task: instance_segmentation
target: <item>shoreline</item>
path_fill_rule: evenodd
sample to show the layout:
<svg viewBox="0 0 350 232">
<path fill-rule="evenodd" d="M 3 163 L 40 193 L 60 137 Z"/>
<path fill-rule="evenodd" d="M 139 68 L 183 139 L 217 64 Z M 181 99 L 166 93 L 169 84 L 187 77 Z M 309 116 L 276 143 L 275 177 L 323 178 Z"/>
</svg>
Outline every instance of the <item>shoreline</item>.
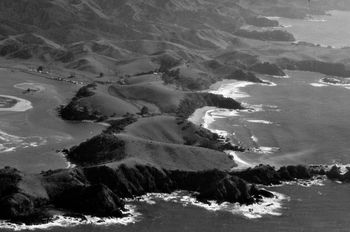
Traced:
<svg viewBox="0 0 350 232">
<path fill-rule="evenodd" d="M 16 100 L 17 102 L 14 106 L 10 107 L 8 107 L 0 108 L 0 112 L 22 112 L 27 111 L 33 108 L 32 104 L 30 101 L 17 97 L 9 95 L 0 95 L 0 97 Z"/>
<path fill-rule="evenodd" d="M 45 90 L 46 89 L 42 84 L 38 83 L 26 82 L 22 82 L 24 83 L 15 84 L 14 87 L 18 89 L 20 89 L 26 91 L 40 92 Z"/>
<path fill-rule="evenodd" d="M 141 215 L 140 213 L 136 211 L 136 207 L 132 205 L 125 205 L 126 210 L 127 211 L 123 212 L 129 216 L 118 218 L 108 217 L 102 218 L 104 217 L 96 217 L 85 215 L 81 218 L 69 217 L 71 216 L 56 215 L 49 221 L 47 223 L 30 225 L 13 223 L 8 221 L 0 221 L 0 229 L 7 229 L 15 231 L 32 230 L 45 230 L 55 228 L 72 228 L 77 226 L 88 225 L 104 226 L 113 225 L 121 225 L 126 226 L 138 222 Z"/>
<path fill-rule="evenodd" d="M 206 210 L 214 212 L 228 212 L 234 215 L 238 215 L 248 219 L 258 219 L 267 216 L 281 216 L 282 203 L 291 199 L 288 196 L 274 191 L 269 191 L 275 196 L 272 198 L 265 198 L 264 196 L 260 202 L 249 205 L 242 204 L 236 203 L 222 202 L 220 204 L 214 201 L 210 201 L 207 204 L 200 202 L 189 193 L 182 191 L 178 191 L 170 194 L 153 193 L 149 193 L 142 196 L 138 197 L 134 200 L 130 200 L 129 202 L 135 201 L 144 203 L 152 205 L 157 204 L 157 201 L 171 202 L 181 204 L 185 207 L 189 206 L 203 208 Z"/>
<path fill-rule="evenodd" d="M 215 118 L 240 117 L 240 110 L 231 110 L 219 108 L 211 107 L 204 107 L 196 110 L 188 119 L 188 120 L 195 124 L 199 125 L 206 129 L 223 137 L 226 139 L 229 139 L 229 134 L 227 131 L 210 128 L 210 125 L 215 122 Z M 259 84 L 265 86 L 276 86 L 276 84 L 270 81 L 267 81 L 263 83 L 257 83 L 244 81 L 230 80 L 224 80 L 214 84 L 210 87 L 208 91 L 213 94 L 222 95 L 227 98 L 238 99 L 246 98 L 250 96 L 245 92 L 240 89 L 248 86 L 255 85 Z M 233 170 L 243 170 L 256 165 L 256 163 L 250 162 L 245 161 L 238 152 L 227 150 L 224 152 L 233 159 L 237 163 L 237 167 L 234 167 Z M 246 112 L 250 110 L 256 111 L 260 111 L 263 109 L 255 109 L 256 107 L 250 105 L 242 102 L 242 104 L 247 109 L 241 110 Z M 257 148 L 253 148 L 253 152 L 254 151 L 265 154 L 265 151 L 270 154 L 271 150 L 265 147 L 259 147 Z M 269 124 L 273 124 L 273 122 L 269 122 L 262 120 L 255 119 L 257 120 L 247 120 L 247 122 L 256 123 Z"/>
<path fill-rule="evenodd" d="M 14 151 L 18 149 L 23 149 L 32 147 L 36 147 L 44 145 L 47 143 L 47 139 L 39 136 L 35 136 L 25 137 L 17 136 L 10 134 L 7 133 L 1 130 L 0 131 L 0 154 L 3 153 L 10 152 Z M 2 142 L 3 141 L 6 143 L 2 144 Z"/>
</svg>

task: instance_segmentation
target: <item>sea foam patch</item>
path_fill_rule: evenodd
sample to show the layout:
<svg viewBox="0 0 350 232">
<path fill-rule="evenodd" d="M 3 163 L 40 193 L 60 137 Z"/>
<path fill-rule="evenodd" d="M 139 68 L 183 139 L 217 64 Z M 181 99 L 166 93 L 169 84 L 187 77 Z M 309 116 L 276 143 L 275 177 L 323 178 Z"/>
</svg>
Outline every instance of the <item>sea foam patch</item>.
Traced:
<svg viewBox="0 0 350 232">
<path fill-rule="evenodd" d="M 350 82 L 347 80 L 338 78 L 330 77 L 325 77 L 319 80 L 319 84 L 321 84 L 327 86 L 338 86 L 348 88 L 350 87 Z"/>
<path fill-rule="evenodd" d="M 251 167 L 255 166 L 254 165 L 245 161 L 241 158 L 240 157 L 238 153 L 238 152 L 233 151 L 229 150 L 225 150 L 227 151 L 223 151 L 227 154 L 234 160 L 237 165 L 238 166 L 231 169 L 234 170 L 241 170 Z"/>
<path fill-rule="evenodd" d="M 260 84 L 264 86 L 269 86 L 273 87 L 277 86 L 277 84 L 273 82 L 267 80 L 263 80 L 263 83 Z"/>
<path fill-rule="evenodd" d="M 296 185 L 304 187 L 320 186 L 324 186 L 326 184 L 324 183 L 327 179 L 327 177 L 325 176 L 318 176 L 313 178 L 309 180 L 298 180 L 287 182 L 282 183 L 285 185 Z"/>
<path fill-rule="evenodd" d="M 259 146 L 261 147 L 253 148 L 252 150 L 257 153 L 264 154 L 272 154 L 279 151 L 280 149 L 279 147 L 275 147 Z"/>
<path fill-rule="evenodd" d="M 260 124 L 264 124 L 268 125 L 275 124 L 273 122 L 265 120 L 254 120 L 250 119 L 252 120 L 247 120 L 248 122 Z"/>
<path fill-rule="evenodd" d="M 273 75 L 274 78 L 281 79 L 288 79 L 291 77 L 287 74 L 283 76 Z"/>
<path fill-rule="evenodd" d="M 47 143 L 46 139 L 39 136 L 25 137 L 23 137 L 12 135 L 0 130 L 0 153 L 2 153 L 14 151 L 18 149 L 30 148 L 31 147 L 37 147 L 43 145 Z"/>
<path fill-rule="evenodd" d="M 321 83 L 310 83 L 311 86 L 316 87 L 325 87 L 328 85 Z"/>
<path fill-rule="evenodd" d="M 131 201 L 137 201 L 144 202 L 150 204 L 154 204 L 158 201 L 163 201 L 177 203 L 181 204 L 186 207 L 191 206 L 200 207 L 210 211 L 216 212 L 219 211 L 225 212 L 229 212 L 235 215 L 240 215 L 246 218 L 251 219 L 256 219 L 261 218 L 265 216 L 282 216 L 283 203 L 290 200 L 288 196 L 275 192 L 270 192 L 274 194 L 274 198 L 263 198 L 260 202 L 249 205 L 242 205 L 238 203 L 231 203 L 225 202 L 220 204 L 214 201 L 209 201 L 209 204 L 203 203 L 199 201 L 191 194 L 187 192 L 179 191 L 171 194 L 150 193 Z"/>
<path fill-rule="evenodd" d="M 102 226 L 102 225 L 106 226 L 113 225 L 127 225 L 138 222 L 141 214 L 136 211 L 136 207 L 131 205 L 126 205 L 125 207 L 126 209 L 125 214 L 130 215 L 122 218 L 104 218 L 88 216 L 84 216 L 84 218 L 78 218 L 68 217 L 60 215 L 54 216 L 50 222 L 43 224 L 33 225 L 17 224 L 5 221 L 0 221 L 0 229 L 7 229 L 16 231 L 29 230 L 41 230 L 45 231 L 52 228 L 58 227 L 62 227 L 66 228 L 78 226 L 83 225 L 97 225 Z"/>
<path fill-rule="evenodd" d="M 241 90 L 241 88 L 247 87 L 247 86 L 256 84 L 257 83 L 242 81 L 234 81 L 236 82 L 231 82 L 223 84 L 216 90 L 212 90 L 208 92 L 219 95 L 223 95 L 224 97 L 236 99 L 244 98 L 249 97 L 249 95 Z"/>
</svg>

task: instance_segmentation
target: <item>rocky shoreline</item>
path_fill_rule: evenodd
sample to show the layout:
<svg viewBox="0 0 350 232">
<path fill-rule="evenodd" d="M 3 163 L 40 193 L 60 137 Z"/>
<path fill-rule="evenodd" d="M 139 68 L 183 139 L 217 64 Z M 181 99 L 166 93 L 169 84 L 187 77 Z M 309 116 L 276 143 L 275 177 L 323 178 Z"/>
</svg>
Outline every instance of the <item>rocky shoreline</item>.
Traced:
<svg viewBox="0 0 350 232">
<path fill-rule="evenodd" d="M 197 200 L 204 203 L 211 201 L 237 203 L 248 205 L 259 202 L 263 198 L 269 198 L 274 197 L 273 193 L 256 187 L 255 184 L 264 185 L 276 185 L 287 181 L 308 180 L 312 178 L 325 176 L 334 181 L 350 182 L 350 170 L 342 174 L 339 167 L 335 166 L 330 167 L 316 166 L 292 166 L 282 167 L 277 170 L 269 165 L 262 165 L 239 172 L 227 172 L 216 170 L 212 170 L 197 172 L 171 171 L 143 165 L 137 165 L 133 167 L 122 165 L 115 169 L 106 166 L 80 167 L 74 169 L 50 171 L 44 172 L 39 175 L 27 175 L 8 167 L 0 171 L 0 179 L 2 183 L 0 194 L 1 219 L 14 223 L 41 224 L 50 221 L 59 211 L 61 215 L 84 219 L 85 215 L 101 217 L 125 217 L 125 199 L 138 197 L 148 193 L 170 193 L 181 190 L 192 192 Z M 30 191 L 23 188 L 23 182 L 30 180 L 41 184 Z M 38 195 L 39 189 L 46 194 Z"/>
</svg>

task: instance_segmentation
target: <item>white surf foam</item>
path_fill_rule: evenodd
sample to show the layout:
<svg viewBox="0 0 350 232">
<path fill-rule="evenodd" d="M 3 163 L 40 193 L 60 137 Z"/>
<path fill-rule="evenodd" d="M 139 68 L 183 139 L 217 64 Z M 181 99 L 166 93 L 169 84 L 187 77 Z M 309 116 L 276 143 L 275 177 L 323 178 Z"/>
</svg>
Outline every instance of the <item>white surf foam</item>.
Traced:
<svg viewBox="0 0 350 232">
<path fill-rule="evenodd" d="M 235 81 L 227 83 L 221 85 L 217 90 L 212 90 L 208 92 L 219 95 L 223 95 L 225 97 L 235 99 L 239 99 L 249 97 L 249 95 L 241 90 L 241 88 L 248 87 L 246 86 L 257 84 L 255 83 L 243 81 Z"/>
<path fill-rule="evenodd" d="M 319 80 L 319 83 L 326 85 L 333 86 L 338 86 L 347 88 L 350 87 L 350 83 L 344 83 L 344 81 L 339 80 L 341 79 L 333 78 L 328 78 L 334 81 L 334 83 L 326 81 L 325 80 L 324 78 L 323 78 Z"/>
<path fill-rule="evenodd" d="M 244 169 L 255 166 L 253 165 L 252 164 L 247 162 L 240 158 L 237 152 L 229 150 L 228 150 L 224 152 L 229 155 L 235 162 L 238 166 L 233 168 L 233 170 L 239 170 Z"/>
<path fill-rule="evenodd" d="M 326 178 L 327 180 L 326 176 L 321 176 L 319 177 L 315 177 L 310 180 L 298 180 L 289 182 L 285 182 L 284 184 L 289 185 L 296 185 L 304 187 L 320 186 L 324 186 L 325 184 Z"/>
<path fill-rule="evenodd" d="M 257 137 L 253 135 L 254 136 L 251 136 L 252 141 L 256 143 L 258 143 L 258 138 Z"/>
<path fill-rule="evenodd" d="M 273 75 L 274 78 L 282 79 L 286 79 L 290 78 L 290 76 L 286 74 L 285 76 L 281 76 Z"/>
<path fill-rule="evenodd" d="M 247 120 L 248 122 L 260 124 L 264 124 L 268 125 L 275 124 L 273 122 L 265 120 Z"/>
<path fill-rule="evenodd" d="M 326 87 L 327 85 L 326 84 L 318 83 L 312 83 L 309 85 L 316 87 Z"/>
<path fill-rule="evenodd" d="M 292 26 L 293 25 L 289 25 L 291 24 L 285 25 L 281 24 L 281 27 L 284 28 L 291 28 Z"/>
<path fill-rule="evenodd" d="M 37 136 L 27 137 L 23 137 L 12 135 L 0 130 L 0 153 L 10 152 L 22 148 L 37 147 L 43 145 L 47 143 L 47 140 L 41 137 Z"/>
<path fill-rule="evenodd" d="M 33 108 L 33 107 L 30 101 L 20 98 L 12 96 L 6 95 L 0 95 L 0 97 L 8 98 L 16 100 L 17 102 L 14 106 L 7 108 L 0 108 L 0 111 L 8 111 L 19 112 L 23 112 Z"/>
<path fill-rule="evenodd" d="M 179 203 L 186 207 L 187 206 L 194 206 L 204 208 L 207 210 L 217 212 L 215 211 L 229 212 L 235 215 L 240 215 L 246 218 L 251 219 L 256 219 L 261 218 L 265 216 L 281 216 L 283 207 L 282 205 L 284 201 L 289 201 L 289 197 L 282 194 L 276 192 L 272 192 L 275 196 L 272 198 L 263 198 L 261 202 L 249 205 L 242 205 L 237 203 L 233 204 L 227 202 L 220 204 L 214 201 L 209 201 L 209 205 L 198 201 L 193 196 L 186 192 L 175 192 L 171 194 L 161 194 L 157 193 L 153 194 L 147 194 L 135 200 L 147 203 L 153 204 L 157 201 L 163 201 L 170 202 Z"/>
<path fill-rule="evenodd" d="M 216 121 L 214 120 L 220 118 L 234 117 L 239 116 L 239 111 L 233 110 L 222 109 L 214 108 L 216 109 L 211 109 L 205 112 L 205 114 L 203 117 L 203 122 L 202 126 L 207 129 L 209 129 L 210 124 L 211 124 Z"/>
<path fill-rule="evenodd" d="M 281 17 L 275 16 L 265 16 L 265 18 L 272 20 L 277 20 L 281 19 Z"/>
<path fill-rule="evenodd" d="M 261 146 L 257 148 L 253 148 L 253 151 L 257 153 L 264 154 L 272 154 L 280 150 L 280 148 L 278 147 L 271 147 Z"/>
<path fill-rule="evenodd" d="M 316 19 L 310 18 L 312 19 L 308 19 L 305 21 L 312 22 L 327 22 L 327 20 L 325 19 Z"/>
<path fill-rule="evenodd" d="M 73 227 L 83 225 L 126 225 L 134 223 L 138 221 L 141 214 L 136 211 L 136 207 L 131 205 L 125 205 L 126 210 L 124 213 L 128 214 L 129 216 L 121 218 L 104 218 L 88 216 L 85 216 L 86 220 L 78 218 L 69 217 L 58 215 L 53 218 L 50 222 L 44 224 L 34 225 L 17 224 L 4 221 L 0 221 L 0 229 L 7 229 L 16 231 L 27 230 L 43 230 L 45 231 L 52 228 L 59 227 Z"/>
<path fill-rule="evenodd" d="M 274 87 L 278 85 L 277 84 L 273 82 L 266 80 L 261 80 L 265 83 L 261 83 L 261 85 Z"/>
</svg>

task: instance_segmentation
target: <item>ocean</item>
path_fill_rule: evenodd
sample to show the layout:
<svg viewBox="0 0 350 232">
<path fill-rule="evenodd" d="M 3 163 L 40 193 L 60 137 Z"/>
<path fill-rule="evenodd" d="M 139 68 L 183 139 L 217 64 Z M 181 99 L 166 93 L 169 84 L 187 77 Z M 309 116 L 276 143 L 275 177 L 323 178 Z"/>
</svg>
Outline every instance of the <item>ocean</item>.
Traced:
<svg viewBox="0 0 350 232">
<path fill-rule="evenodd" d="M 350 96 L 349 86 L 343 85 L 336 86 L 319 82 L 325 76 L 317 73 L 294 71 L 287 71 L 288 77 L 260 76 L 273 84 L 267 85 L 253 84 L 231 81 L 216 84 L 211 91 L 233 97 L 244 103 L 251 110 L 238 112 L 212 108 L 202 115 L 200 123 L 212 130 L 227 136 L 244 146 L 249 146 L 255 148 L 248 152 L 234 154 L 241 166 L 245 166 L 266 163 L 278 166 L 289 164 L 350 164 L 350 148 L 349 144 L 350 132 L 350 110 L 349 106 Z M 260 231 L 313 232 L 350 231 L 350 202 L 349 197 L 350 185 L 322 180 L 312 182 L 304 183 L 287 183 L 282 186 L 269 187 L 268 190 L 278 193 L 279 198 L 261 205 L 246 207 L 232 205 L 204 207 L 181 193 L 170 196 L 150 196 L 139 201 L 129 203 L 137 213 L 130 221 L 106 225 L 79 225 L 72 227 L 50 227 L 51 232 L 82 231 L 110 232 L 114 231 L 127 232 L 138 231 L 142 232 L 185 231 L 210 231 L 227 232 L 232 231 L 249 232 Z M 303 20 L 279 19 L 284 26 L 300 40 L 338 47 L 348 45 L 348 31 L 338 25 L 346 25 L 344 17 L 350 22 L 350 12 L 335 11 L 329 16 L 320 16 L 321 20 Z M 345 35 L 340 37 L 336 30 L 342 31 Z M 39 229 L 31 228 L 35 231 L 43 231 Z M 60 225 L 69 225 L 65 222 Z M 0 231 L 12 231 L 6 229 Z"/>
<path fill-rule="evenodd" d="M 246 163 L 253 165 L 257 163 L 269 163 L 277 166 L 287 164 L 315 164 L 350 163 L 349 149 L 346 142 L 349 137 L 350 125 L 346 121 L 350 115 L 348 104 L 350 97 L 350 90 L 345 86 L 335 86 L 318 83 L 323 75 L 316 73 L 293 71 L 287 71 L 289 78 L 262 77 L 275 85 L 250 84 L 232 81 L 217 84 L 222 94 L 235 96 L 248 107 L 255 109 L 248 112 L 230 112 L 220 109 L 209 109 L 212 119 L 206 113 L 203 122 L 212 130 L 226 131 L 228 136 L 243 138 L 249 143 L 255 144 L 257 150 L 236 155 Z M 128 232 L 137 231 L 145 232 L 156 231 L 240 231 L 244 232 L 265 231 L 310 232 L 349 231 L 350 202 L 348 196 L 350 185 L 323 180 L 318 180 L 305 183 L 287 183 L 281 186 L 270 187 L 266 189 L 277 193 L 280 197 L 264 204 L 246 207 L 231 205 L 205 207 L 184 195 L 176 196 L 150 196 L 139 201 L 128 203 L 134 206 L 138 216 L 131 219 L 127 224 L 101 225 L 80 225 L 70 228 L 54 227 L 49 230 L 56 232 L 72 231 L 76 232 L 89 231 L 109 232 L 114 231 Z M 259 146 L 266 149 L 259 150 Z M 267 149 L 273 147 L 277 149 Z"/>
<path fill-rule="evenodd" d="M 337 48 L 346 47 L 350 46 L 350 42 L 348 38 L 350 37 L 350 32 L 347 27 L 350 22 L 349 12 L 345 11 L 334 10 L 327 12 L 327 15 L 313 16 L 307 19 L 300 19 L 276 18 L 284 28 L 286 30 L 292 33 L 295 37 L 297 41 L 302 41 L 320 45 L 325 46 L 329 46 Z"/>
</svg>

